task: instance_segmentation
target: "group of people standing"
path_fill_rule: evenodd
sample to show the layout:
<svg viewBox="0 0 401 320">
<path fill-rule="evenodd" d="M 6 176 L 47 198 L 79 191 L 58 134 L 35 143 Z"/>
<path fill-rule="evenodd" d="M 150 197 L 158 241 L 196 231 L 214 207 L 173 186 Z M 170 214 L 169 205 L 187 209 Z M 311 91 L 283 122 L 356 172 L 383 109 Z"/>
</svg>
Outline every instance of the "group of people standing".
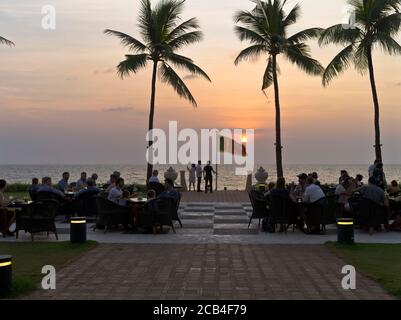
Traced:
<svg viewBox="0 0 401 320">
<path fill-rule="evenodd" d="M 205 194 L 209 191 L 213 194 L 213 174 L 217 175 L 217 172 L 213 168 L 210 161 L 207 162 L 207 165 L 202 168 L 202 162 L 199 160 L 197 165 L 193 164 L 187 167 L 189 174 L 189 191 L 195 191 L 195 182 L 196 184 L 196 192 L 202 192 L 201 188 L 202 180 L 205 180 Z"/>
</svg>

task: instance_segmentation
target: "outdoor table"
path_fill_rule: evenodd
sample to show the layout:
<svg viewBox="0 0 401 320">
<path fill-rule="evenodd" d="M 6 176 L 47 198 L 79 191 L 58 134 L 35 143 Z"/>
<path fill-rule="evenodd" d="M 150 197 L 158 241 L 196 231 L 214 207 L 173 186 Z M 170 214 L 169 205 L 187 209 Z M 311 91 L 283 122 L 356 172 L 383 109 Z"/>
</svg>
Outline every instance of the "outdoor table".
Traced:
<svg viewBox="0 0 401 320">
<path fill-rule="evenodd" d="M 68 191 L 69 192 L 65 192 L 64 194 L 66 198 L 72 198 L 76 195 L 75 194 L 74 192 Z"/>
<path fill-rule="evenodd" d="M 147 198 L 129 198 L 131 199 L 126 200 L 130 203 L 134 204 L 139 205 L 143 204 L 147 202 Z"/>
<path fill-rule="evenodd" d="M 135 227 L 139 226 L 138 225 L 138 219 L 139 215 L 143 213 L 144 205 L 146 204 L 147 200 L 147 198 L 129 198 L 131 199 L 127 199 L 127 204 L 131 206 L 131 215 L 132 225 Z"/>
</svg>

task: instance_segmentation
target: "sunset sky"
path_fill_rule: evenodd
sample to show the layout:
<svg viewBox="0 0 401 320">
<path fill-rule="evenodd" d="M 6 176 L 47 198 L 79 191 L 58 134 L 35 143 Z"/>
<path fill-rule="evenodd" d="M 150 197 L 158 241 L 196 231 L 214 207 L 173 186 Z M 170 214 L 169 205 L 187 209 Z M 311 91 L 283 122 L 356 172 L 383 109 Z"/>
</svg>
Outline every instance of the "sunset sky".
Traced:
<svg viewBox="0 0 401 320">
<path fill-rule="evenodd" d="M 144 163 L 145 133 L 148 119 L 151 69 L 146 69 L 135 76 L 122 80 L 116 75 L 115 68 L 127 52 L 115 38 L 103 34 L 104 29 L 109 28 L 138 36 L 137 20 L 139 0 L 0 0 L 0 35 L 17 43 L 15 48 L 0 46 L 0 164 L 59 164 Z M 256 128 L 257 163 L 274 163 L 274 103 L 271 89 L 264 96 L 260 90 L 266 59 L 243 63 L 236 68 L 233 62 L 238 52 L 248 44 L 241 43 L 233 32 L 233 15 L 237 9 L 250 9 L 253 5 L 247 0 L 187 0 L 183 18 L 199 17 L 205 40 L 181 52 L 190 57 L 210 75 L 212 84 L 198 78 L 186 80 L 199 105 L 196 109 L 178 97 L 170 87 L 158 84 L 155 126 L 165 128 L 170 120 L 178 120 L 180 128 Z M 284 154 L 284 163 L 299 164 L 364 164 L 373 161 L 373 108 L 369 80 L 351 69 L 324 89 L 319 78 L 312 78 L 280 58 L 280 75 Z M 374 57 L 382 114 L 382 125 L 385 163 L 401 164 L 401 57 L 389 57 L 376 50 Z M 287 2 L 290 9 L 296 1 L 302 4 L 302 17 L 293 32 L 313 26 L 326 27 L 343 21 L 345 0 L 303 0 Z M 41 29 L 41 7 L 48 4 L 54 5 L 57 11 L 57 28 L 54 32 Z M 341 48 L 332 46 L 319 48 L 315 42 L 311 42 L 313 56 L 326 65 Z"/>
</svg>

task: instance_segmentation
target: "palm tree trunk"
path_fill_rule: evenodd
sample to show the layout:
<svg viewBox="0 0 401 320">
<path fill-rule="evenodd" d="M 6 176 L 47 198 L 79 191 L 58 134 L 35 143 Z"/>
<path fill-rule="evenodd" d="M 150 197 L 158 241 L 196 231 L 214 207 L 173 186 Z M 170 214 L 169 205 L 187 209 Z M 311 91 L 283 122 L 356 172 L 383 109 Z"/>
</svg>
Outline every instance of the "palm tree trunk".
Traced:
<svg viewBox="0 0 401 320">
<path fill-rule="evenodd" d="M 382 161 L 382 152 L 381 148 L 382 146 L 381 142 L 380 121 L 380 112 L 379 103 L 376 85 L 375 80 L 373 61 L 371 50 L 369 50 L 368 54 L 368 58 L 369 72 L 372 91 L 374 106 L 374 113 L 375 135 L 375 148 L 376 160 L 378 160 Z"/>
<path fill-rule="evenodd" d="M 280 178 L 284 176 L 283 171 L 282 156 L 282 152 L 281 129 L 281 113 L 280 104 L 279 87 L 277 75 L 277 64 L 276 55 L 273 55 L 272 60 L 273 74 L 274 86 L 275 98 L 276 120 L 276 144 L 275 142 L 276 150 L 276 159 L 277 173 L 277 177 Z"/>
<path fill-rule="evenodd" d="M 153 129 L 154 117 L 155 101 L 156 91 L 157 69 L 157 61 L 154 61 L 152 79 L 151 99 L 150 106 L 149 121 L 148 128 L 149 132 Z M 151 154 L 152 153 L 149 153 L 150 158 L 148 159 L 147 172 L 147 183 L 152 175 L 153 169 L 153 160 Z M 153 136 L 150 136 L 150 137 L 148 145 L 148 151 L 150 152 L 150 148 L 152 147 L 153 143 Z"/>
</svg>

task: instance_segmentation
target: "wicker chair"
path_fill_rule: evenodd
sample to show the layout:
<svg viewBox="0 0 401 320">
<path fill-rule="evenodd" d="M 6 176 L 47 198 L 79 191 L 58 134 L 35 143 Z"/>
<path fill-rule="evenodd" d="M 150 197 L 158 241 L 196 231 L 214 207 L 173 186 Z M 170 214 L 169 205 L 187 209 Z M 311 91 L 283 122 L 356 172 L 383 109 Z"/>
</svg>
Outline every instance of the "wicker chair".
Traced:
<svg viewBox="0 0 401 320">
<path fill-rule="evenodd" d="M 307 224 L 307 232 L 310 233 L 311 231 L 311 226 L 319 226 L 319 231 L 320 233 L 325 231 L 325 215 L 326 197 L 325 197 L 321 199 L 320 199 L 313 203 L 309 204 L 308 205 L 306 224 Z"/>
<path fill-rule="evenodd" d="M 91 191 L 88 191 L 81 194 L 76 197 L 73 203 L 74 210 L 74 214 L 78 214 L 79 216 L 92 217 L 96 217 L 97 215 L 97 210 L 95 197 L 99 194 L 99 190 L 95 190 Z"/>
<path fill-rule="evenodd" d="M 166 197 L 164 198 L 158 198 L 156 199 L 157 211 L 155 218 L 155 225 L 159 226 L 161 232 L 163 226 L 171 226 L 172 229 L 174 233 L 176 233 L 173 221 L 174 213 L 176 210 L 176 204 L 175 200 L 171 198 Z"/>
<path fill-rule="evenodd" d="M 360 207 L 359 222 L 360 226 L 365 226 L 371 228 L 376 228 L 382 224 L 387 224 L 388 222 L 386 216 L 387 211 L 386 207 L 380 205 L 366 198 L 362 198 L 360 201 Z"/>
<path fill-rule="evenodd" d="M 249 229 L 253 219 L 259 219 L 259 227 L 261 223 L 261 220 L 268 217 L 269 213 L 268 214 L 267 203 L 266 199 L 263 194 L 261 192 L 254 190 L 249 191 L 249 196 L 253 210 L 249 222 L 248 227 Z"/>
<path fill-rule="evenodd" d="M 109 228 L 114 225 L 124 225 L 124 226 L 128 225 L 129 217 L 129 208 L 127 207 L 121 206 L 100 196 L 96 196 L 95 200 L 97 211 L 97 215 L 96 224 L 94 230 L 99 226 L 104 226 L 104 232 L 106 233 Z"/>
<path fill-rule="evenodd" d="M 39 200 L 32 203 L 27 206 L 26 209 L 19 214 L 17 214 L 16 221 L 16 237 L 18 240 L 20 230 L 31 233 L 31 240 L 34 241 L 34 233 L 45 232 L 49 235 L 49 232 L 53 232 L 58 241 L 58 237 L 57 230 L 55 224 L 55 219 L 59 205 L 58 201 L 50 199 L 46 200 Z"/>
<path fill-rule="evenodd" d="M 269 221 L 273 226 L 273 231 L 275 231 L 277 225 L 285 226 L 284 231 L 286 233 L 290 225 L 293 225 L 293 232 L 295 231 L 295 227 L 297 223 L 297 218 L 296 209 L 294 204 L 288 196 L 270 195 L 269 216 Z"/>
</svg>

